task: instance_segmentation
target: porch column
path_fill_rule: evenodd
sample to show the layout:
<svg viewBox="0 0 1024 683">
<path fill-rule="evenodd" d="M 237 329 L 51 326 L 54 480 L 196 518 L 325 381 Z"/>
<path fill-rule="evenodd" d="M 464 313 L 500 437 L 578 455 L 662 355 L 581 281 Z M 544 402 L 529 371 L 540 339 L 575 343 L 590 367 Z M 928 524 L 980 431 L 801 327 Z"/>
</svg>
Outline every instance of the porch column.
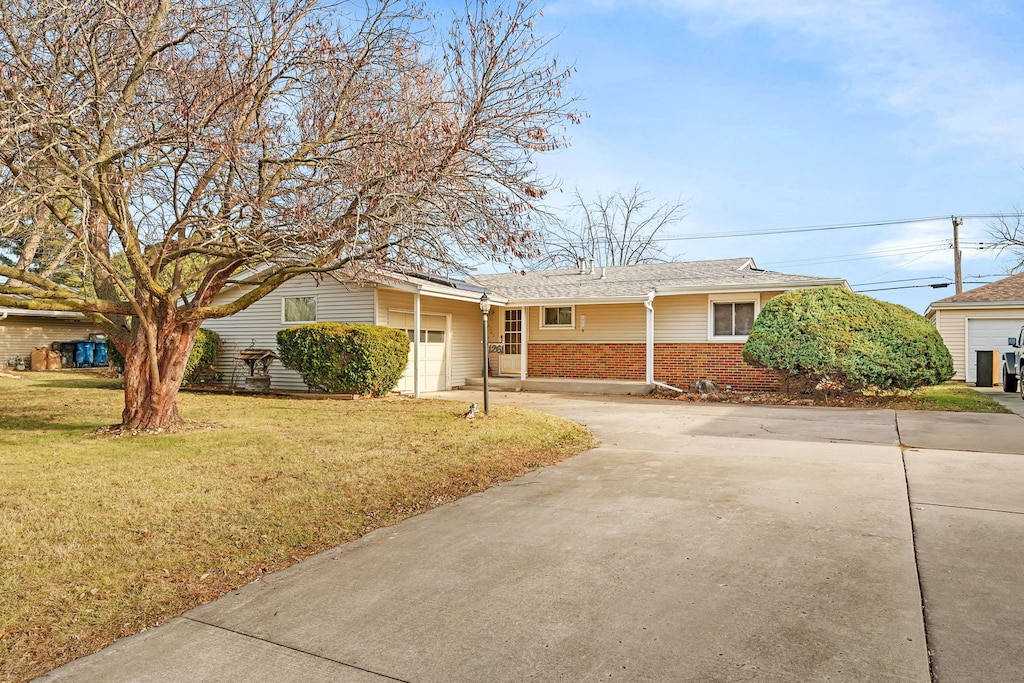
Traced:
<svg viewBox="0 0 1024 683">
<path fill-rule="evenodd" d="M 653 301 L 656 293 L 652 291 L 644 303 L 646 310 L 646 384 L 654 384 L 654 314 Z"/>
<path fill-rule="evenodd" d="M 420 355 L 421 319 L 421 296 L 419 292 L 413 293 L 413 316 L 414 320 L 413 349 L 413 362 L 414 366 L 413 381 L 413 395 L 416 399 L 420 397 L 420 379 L 421 369 L 419 361 Z"/>
<path fill-rule="evenodd" d="M 521 381 L 527 379 L 527 348 L 529 321 L 528 318 L 528 310 L 525 306 L 521 308 L 521 330 L 520 349 L 521 353 L 520 364 L 521 365 L 520 376 Z"/>
</svg>

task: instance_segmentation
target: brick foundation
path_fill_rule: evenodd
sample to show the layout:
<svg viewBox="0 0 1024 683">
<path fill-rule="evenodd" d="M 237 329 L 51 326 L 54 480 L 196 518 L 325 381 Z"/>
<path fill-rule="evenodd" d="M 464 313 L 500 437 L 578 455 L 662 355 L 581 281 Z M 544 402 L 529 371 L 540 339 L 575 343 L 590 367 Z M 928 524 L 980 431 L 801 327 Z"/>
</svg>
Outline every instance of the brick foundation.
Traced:
<svg viewBox="0 0 1024 683">
<path fill-rule="evenodd" d="M 747 364 L 741 357 L 742 344 L 705 343 L 675 344 L 656 343 L 655 348 L 655 366 L 654 375 L 656 380 L 682 388 L 697 380 L 710 379 L 724 389 L 727 384 L 737 391 L 774 390 L 780 386 L 775 372 Z M 630 380 L 642 382 L 645 378 L 646 345 L 621 343 L 597 344 L 566 343 L 562 344 L 530 343 L 527 351 L 528 377 Z"/>
</svg>

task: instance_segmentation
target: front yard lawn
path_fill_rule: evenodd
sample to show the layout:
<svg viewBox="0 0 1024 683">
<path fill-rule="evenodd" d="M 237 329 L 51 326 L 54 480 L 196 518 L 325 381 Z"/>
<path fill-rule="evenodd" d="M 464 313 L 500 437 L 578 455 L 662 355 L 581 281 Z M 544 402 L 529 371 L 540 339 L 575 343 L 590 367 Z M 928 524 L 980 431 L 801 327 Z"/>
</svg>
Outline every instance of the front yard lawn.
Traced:
<svg viewBox="0 0 1024 683">
<path fill-rule="evenodd" d="M 178 401 L 185 419 L 202 421 L 179 433 L 137 437 L 97 434 L 96 429 L 119 421 L 123 398 L 115 382 L 85 372 L 23 374 L 21 379 L 0 378 L 0 662 L 0 680 L 23 680 L 102 647 L 119 637 L 153 626 L 264 574 L 285 567 L 309 555 L 587 449 L 595 443 L 588 432 L 576 424 L 535 412 L 497 406 L 489 418 L 463 419 L 469 403 L 396 398 L 368 401 L 305 400 L 181 394 Z"/>
</svg>

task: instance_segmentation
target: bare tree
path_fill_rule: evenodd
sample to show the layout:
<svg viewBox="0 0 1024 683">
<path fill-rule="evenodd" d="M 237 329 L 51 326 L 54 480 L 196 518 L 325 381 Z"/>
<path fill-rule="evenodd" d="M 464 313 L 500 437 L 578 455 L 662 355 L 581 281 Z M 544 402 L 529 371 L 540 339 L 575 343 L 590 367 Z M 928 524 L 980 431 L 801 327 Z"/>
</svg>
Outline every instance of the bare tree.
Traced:
<svg viewBox="0 0 1024 683">
<path fill-rule="evenodd" d="M 577 187 L 571 217 L 566 220 L 555 220 L 546 237 L 540 262 L 555 267 L 577 267 L 587 264 L 610 266 L 657 262 L 665 260 L 663 247 L 658 242 L 659 235 L 685 218 L 685 202 L 664 203 L 654 206 L 649 193 L 636 186 L 627 194 L 619 192 L 606 196 L 598 195 L 592 200 L 585 199 Z"/>
<path fill-rule="evenodd" d="M 0 306 L 82 312 L 105 329 L 125 358 L 123 427 L 134 430 L 168 427 L 179 420 L 176 398 L 187 357 L 202 320 L 236 314 L 297 275 L 340 269 L 358 281 L 380 268 L 438 270 L 460 268 L 456 255 L 504 260 L 529 255 L 533 248 L 535 203 L 548 189 L 534 171 L 534 154 L 562 147 L 566 125 L 580 120 L 565 89 L 570 73 L 545 54 L 548 43 L 534 34 L 532 0 L 501 4 L 471 0 L 446 31 L 412 4 L 396 0 L 320 4 L 318 0 L 6 0 L 0 7 L 0 248 Z M 214 305 L 218 292 L 244 274 L 253 286 L 232 303 Z"/>
<path fill-rule="evenodd" d="M 1013 212 L 998 215 L 994 222 L 989 225 L 988 232 L 993 238 L 998 249 L 1002 252 L 1008 252 L 1014 257 L 1014 264 L 1008 269 L 1012 274 L 1024 270 L 1024 208 L 1015 205 Z"/>
</svg>

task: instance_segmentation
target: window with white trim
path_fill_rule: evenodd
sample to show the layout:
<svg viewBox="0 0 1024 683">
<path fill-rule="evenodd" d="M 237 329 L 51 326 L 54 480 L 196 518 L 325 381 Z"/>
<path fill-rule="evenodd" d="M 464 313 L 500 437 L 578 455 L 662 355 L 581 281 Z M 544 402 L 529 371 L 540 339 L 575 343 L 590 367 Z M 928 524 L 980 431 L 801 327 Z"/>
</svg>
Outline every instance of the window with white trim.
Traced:
<svg viewBox="0 0 1024 683">
<path fill-rule="evenodd" d="M 284 297 L 282 301 L 282 320 L 286 323 L 304 323 L 317 321 L 317 296 L 307 296 L 305 297 Z"/>
<path fill-rule="evenodd" d="M 747 298 L 734 297 L 720 298 L 716 297 L 710 301 L 709 338 L 714 339 L 740 341 L 745 340 L 752 328 L 758 312 L 758 301 Z"/>
<path fill-rule="evenodd" d="M 559 307 L 542 307 L 540 313 L 541 316 L 540 323 L 541 328 L 574 328 L 574 306 L 561 306 Z"/>
</svg>

